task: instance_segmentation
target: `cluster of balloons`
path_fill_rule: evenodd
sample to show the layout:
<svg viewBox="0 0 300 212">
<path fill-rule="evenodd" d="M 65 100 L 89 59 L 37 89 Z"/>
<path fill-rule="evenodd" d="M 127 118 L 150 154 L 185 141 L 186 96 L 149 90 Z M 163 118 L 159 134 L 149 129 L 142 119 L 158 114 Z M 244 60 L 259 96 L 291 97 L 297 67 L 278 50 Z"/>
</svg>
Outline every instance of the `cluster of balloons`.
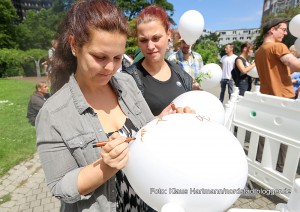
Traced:
<svg viewBox="0 0 300 212">
<path fill-rule="evenodd" d="M 179 21 L 178 30 L 182 39 L 189 45 L 192 46 L 201 35 L 203 31 L 204 27 L 204 19 L 201 13 L 195 10 L 189 10 L 182 15 Z M 210 77 L 208 78 L 203 79 L 203 84 L 200 85 L 202 89 L 206 90 L 215 87 L 220 83 L 222 75 L 222 71 L 220 67 L 216 64 L 211 63 L 206 65 L 199 71 L 203 73 L 208 73 L 209 71 Z"/>
<path fill-rule="evenodd" d="M 156 119 L 146 125 L 137 133 L 136 140 L 130 144 L 128 164 L 123 170 L 136 193 L 150 206 L 159 212 L 163 206 L 170 203 L 174 203 L 178 204 L 177 208 L 181 208 L 185 211 L 193 212 L 200 211 L 225 211 L 237 200 L 243 189 L 247 180 L 248 168 L 246 156 L 238 140 L 223 126 L 216 122 L 209 121 L 209 117 L 205 115 L 187 114 L 172 114 L 163 117 L 163 120 Z M 168 212 L 174 211 L 173 209 Z"/>
<path fill-rule="evenodd" d="M 289 29 L 292 35 L 296 37 L 297 37 L 297 38 L 294 44 L 297 51 L 300 52 L 300 14 L 299 14 L 292 18 L 292 19 L 289 24 Z"/>
<path fill-rule="evenodd" d="M 127 165 L 123 170 L 136 193 L 150 206 L 156 210 L 165 212 L 184 211 L 194 212 L 199 211 L 224 211 L 230 207 L 238 198 L 242 191 L 246 183 L 248 172 L 248 168 L 246 156 L 242 147 L 234 135 L 223 126 L 225 114 L 222 104 L 214 95 L 204 91 L 192 91 L 182 94 L 173 101 L 176 107 L 180 107 L 189 106 L 195 110 L 197 114 L 173 114 L 165 116 L 161 119 L 156 119 L 147 124 L 137 133 L 135 141 L 130 144 L 129 151 L 129 160 Z"/>
</svg>

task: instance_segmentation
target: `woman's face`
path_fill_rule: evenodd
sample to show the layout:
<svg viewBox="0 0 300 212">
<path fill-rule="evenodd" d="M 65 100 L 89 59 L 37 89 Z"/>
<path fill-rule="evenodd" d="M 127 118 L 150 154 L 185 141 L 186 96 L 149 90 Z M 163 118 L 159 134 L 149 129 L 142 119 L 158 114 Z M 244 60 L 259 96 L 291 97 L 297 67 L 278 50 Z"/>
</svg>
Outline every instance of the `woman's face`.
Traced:
<svg viewBox="0 0 300 212">
<path fill-rule="evenodd" d="M 249 48 L 245 47 L 245 51 L 247 56 L 249 56 L 253 53 L 253 49 L 251 48 Z"/>
<path fill-rule="evenodd" d="M 121 65 L 122 58 L 125 48 L 127 37 L 126 35 L 116 32 L 114 33 L 101 30 L 91 30 L 90 35 L 90 40 L 81 47 L 83 48 L 73 48 L 72 42 L 72 38 L 70 38 L 70 42 L 73 49 L 77 58 L 77 67 L 75 75 L 77 80 L 86 84 L 90 86 L 101 86 L 106 85 Z"/>
<path fill-rule="evenodd" d="M 168 40 L 170 37 L 170 31 L 167 32 L 160 21 L 153 21 L 146 23 L 142 23 L 138 25 L 137 30 L 138 40 L 138 44 L 147 61 L 152 62 L 156 62 L 164 60 L 165 53 L 167 49 L 168 45 Z"/>
</svg>

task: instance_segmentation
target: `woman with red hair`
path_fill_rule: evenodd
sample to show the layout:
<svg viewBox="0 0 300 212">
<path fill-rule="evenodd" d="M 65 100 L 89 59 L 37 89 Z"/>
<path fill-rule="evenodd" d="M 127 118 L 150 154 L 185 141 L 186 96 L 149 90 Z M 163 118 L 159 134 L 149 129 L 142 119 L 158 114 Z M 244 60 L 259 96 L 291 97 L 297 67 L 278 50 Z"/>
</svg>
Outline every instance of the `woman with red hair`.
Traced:
<svg viewBox="0 0 300 212">
<path fill-rule="evenodd" d="M 159 115 L 161 111 L 169 105 L 175 98 L 181 94 L 191 90 L 193 81 L 191 77 L 176 64 L 165 59 L 165 54 L 167 50 L 169 40 L 171 37 L 171 33 L 169 19 L 165 10 L 160 7 L 154 5 L 150 5 L 141 11 L 136 20 L 135 30 L 139 48 L 145 57 L 143 58 L 124 71 L 132 75 L 136 82 L 150 108 L 152 112 L 155 116 Z"/>
</svg>

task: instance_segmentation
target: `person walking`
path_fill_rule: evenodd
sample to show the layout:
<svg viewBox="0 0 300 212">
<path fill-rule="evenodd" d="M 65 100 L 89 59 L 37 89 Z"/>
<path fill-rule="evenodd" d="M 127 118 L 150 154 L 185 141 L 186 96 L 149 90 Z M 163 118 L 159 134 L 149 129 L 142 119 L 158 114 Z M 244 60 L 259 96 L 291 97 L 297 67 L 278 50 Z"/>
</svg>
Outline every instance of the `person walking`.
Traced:
<svg viewBox="0 0 300 212">
<path fill-rule="evenodd" d="M 232 43 L 228 43 L 227 45 L 226 43 L 225 49 L 226 55 L 223 56 L 220 61 L 221 62 L 222 72 L 222 78 L 220 83 L 221 85 L 220 101 L 223 103 L 224 99 L 225 92 L 226 90 L 226 86 L 228 86 L 228 92 L 229 98 L 230 98 L 233 91 L 233 85 L 234 83 L 232 79 L 231 72 L 233 70 L 235 62 L 235 60 L 237 57 L 238 56 L 233 53 L 234 46 Z"/>
</svg>

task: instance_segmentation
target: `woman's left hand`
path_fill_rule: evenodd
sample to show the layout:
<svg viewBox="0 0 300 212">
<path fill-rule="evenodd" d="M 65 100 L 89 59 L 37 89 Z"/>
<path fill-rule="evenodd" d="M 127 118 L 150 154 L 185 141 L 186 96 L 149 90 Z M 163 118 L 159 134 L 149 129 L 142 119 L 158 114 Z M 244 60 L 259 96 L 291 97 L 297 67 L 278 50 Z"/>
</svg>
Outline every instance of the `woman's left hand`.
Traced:
<svg viewBox="0 0 300 212">
<path fill-rule="evenodd" d="M 166 115 L 178 113 L 191 113 L 195 114 L 195 110 L 194 110 L 187 106 L 183 108 L 181 107 L 176 107 L 174 103 L 172 103 L 168 105 L 158 116 L 158 118 L 161 118 Z"/>
</svg>

